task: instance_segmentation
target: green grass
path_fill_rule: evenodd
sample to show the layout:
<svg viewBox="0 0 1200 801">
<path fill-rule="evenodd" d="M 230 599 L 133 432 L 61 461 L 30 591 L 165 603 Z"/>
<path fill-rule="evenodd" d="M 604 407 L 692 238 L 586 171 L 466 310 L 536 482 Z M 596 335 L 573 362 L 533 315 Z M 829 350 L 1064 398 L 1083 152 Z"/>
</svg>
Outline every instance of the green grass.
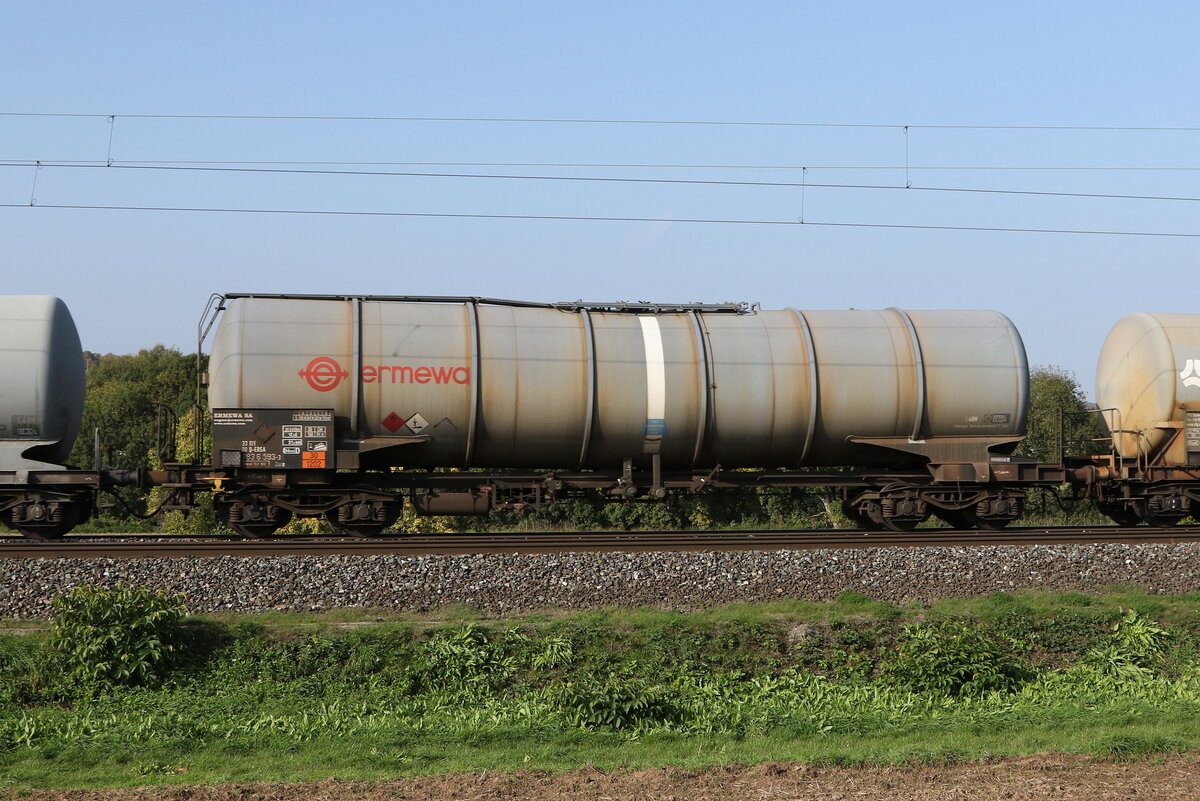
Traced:
<svg viewBox="0 0 1200 801">
<path fill-rule="evenodd" d="M 1139 721 L 1111 721 L 1106 714 L 1043 721 L 1015 728 L 961 729 L 947 726 L 906 731 L 796 736 L 783 731 L 749 735 L 651 733 L 636 739 L 595 732 L 532 732 L 520 729 L 500 730 L 472 737 L 430 735 L 425 737 L 373 734 L 296 743 L 282 739 L 254 743 L 110 745 L 65 745 L 61 748 L 13 750 L 0 756 L 0 786 L 37 787 L 118 787 L 152 784 L 322 780 L 327 778 L 385 780 L 399 776 L 468 771 L 514 771 L 530 769 L 562 772 L 589 765 L 605 770 L 674 766 L 692 768 L 731 763 L 754 764 L 769 761 L 795 761 L 820 765 L 858 765 L 964 761 L 1052 751 L 1114 757 L 1200 748 L 1200 725 L 1194 712 L 1177 712 Z"/>
<path fill-rule="evenodd" d="M 366 778 L 449 771 L 684 766 L 788 760 L 828 764 L 953 761 L 1056 750 L 1119 758 L 1200 747 L 1200 595 L 1154 596 L 1134 588 L 1115 588 L 1106 595 L 1018 592 L 904 608 L 847 592 L 829 604 L 783 600 L 767 605 L 736 604 L 690 614 L 638 609 L 543 613 L 514 620 L 486 620 L 468 608 L 443 616 L 383 613 L 223 615 L 187 622 L 179 632 L 183 650 L 144 687 L 116 688 L 69 672 L 46 632 L 16 635 L 0 630 L 0 783 L 20 787 L 96 787 L 162 783 Z"/>
</svg>

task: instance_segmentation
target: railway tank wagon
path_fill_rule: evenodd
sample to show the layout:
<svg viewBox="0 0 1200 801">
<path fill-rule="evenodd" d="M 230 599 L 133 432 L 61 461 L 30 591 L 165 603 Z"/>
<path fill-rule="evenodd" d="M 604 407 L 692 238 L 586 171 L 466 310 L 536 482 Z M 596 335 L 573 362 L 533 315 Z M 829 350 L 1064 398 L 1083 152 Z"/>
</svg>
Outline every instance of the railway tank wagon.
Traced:
<svg viewBox="0 0 1200 801">
<path fill-rule="evenodd" d="M 1144 522 L 1159 526 L 1171 526 L 1190 515 L 1200 515 L 1200 314 L 1135 313 L 1116 322 L 1104 342 L 1097 368 L 1097 403 L 1112 436 L 1112 454 L 1096 488 L 1098 506 L 1111 518 L 1124 526 Z"/>
<path fill-rule="evenodd" d="M 65 466 L 81 424 L 85 389 L 83 352 L 76 327 L 67 306 L 55 296 L 0 296 L 0 472 L 0 520 L 34 538 L 56 537 L 88 517 L 91 509 L 93 477 L 79 475 Z"/>
<path fill-rule="evenodd" d="M 214 418 L 214 466 L 259 489 L 220 497 L 217 510 L 244 533 L 267 533 L 292 514 L 324 513 L 344 530 L 372 534 L 394 519 L 400 506 L 362 471 L 357 496 L 320 497 L 316 487 L 338 483 L 337 470 L 526 469 L 584 471 L 612 494 L 661 496 L 671 487 L 701 488 L 718 469 L 755 468 L 784 471 L 852 465 L 866 469 L 909 471 L 917 483 L 944 481 L 969 487 L 990 481 L 1012 460 L 1005 456 L 1023 436 L 1028 404 L 1028 369 L 1021 337 L 1006 316 L 992 311 L 835 311 L 763 310 L 743 304 L 544 304 L 464 298 L 224 295 L 210 355 L 209 402 Z M 1005 523 L 1019 514 L 1022 492 L 946 495 L 945 509 L 927 505 L 936 498 L 910 486 L 889 496 L 879 485 L 848 496 L 847 511 L 860 520 L 911 527 L 932 513 Z M 417 509 L 431 514 L 482 511 L 500 506 L 502 481 L 488 491 L 415 493 Z"/>
</svg>

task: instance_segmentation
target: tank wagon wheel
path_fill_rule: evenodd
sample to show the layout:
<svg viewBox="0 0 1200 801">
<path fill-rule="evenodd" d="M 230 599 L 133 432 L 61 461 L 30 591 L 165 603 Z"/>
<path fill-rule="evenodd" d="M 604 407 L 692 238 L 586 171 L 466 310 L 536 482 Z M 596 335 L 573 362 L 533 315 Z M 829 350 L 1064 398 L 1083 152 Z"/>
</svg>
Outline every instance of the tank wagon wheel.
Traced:
<svg viewBox="0 0 1200 801">
<path fill-rule="evenodd" d="M 851 521 L 868 531 L 881 531 L 908 532 L 913 530 L 925 519 L 898 519 L 888 512 L 894 512 L 896 505 L 892 499 L 867 498 L 867 499 L 843 502 L 843 511 Z"/>
<path fill-rule="evenodd" d="M 28 519 L 30 514 L 21 515 L 22 519 L 18 519 L 17 506 L 0 512 L 0 520 L 8 527 L 16 531 L 28 540 L 45 541 L 58 540 L 80 523 L 86 520 L 88 516 L 78 503 L 59 503 L 57 515 L 47 515 L 59 519 Z M 31 504 L 25 504 L 26 512 Z"/>
<path fill-rule="evenodd" d="M 897 532 L 910 532 L 915 530 L 922 521 L 912 520 L 897 520 L 890 518 L 884 518 L 883 526 L 885 530 Z"/>
<path fill-rule="evenodd" d="M 394 521 L 380 523 L 374 522 L 348 522 L 339 520 L 336 509 L 325 514 L 326 519 L 335 530 L 348 535 L 365 538 L 382 536 L 384 532 Z"/>
<path fill-rule="evenodd" d="M 878 531 L 889 530 L 884 520 L 882 506 L 879 499 L 858 500 L 853 508 L 855 515 L 852 519 L 867 531 Z"/>
<path fill-rule="evenodd" d="M 214 503 L 214 511 L 219 521 L 240 536 L 247 539 L 260 539 L 269 537 L 291 520 L 292 512 L 276 505 L 252 498 L 243 498 L 230 501 L 221 501 Z"/>
<path fill-rule="evenodd" d="M 885 514 L 882 503 L 878 501 L 868 502 L 868 513 L 876 530 L 899 532 L 912 532 L 923 520 L 897 519 Z"/>
<path fill-rule="evenodd" d="M 886 529 L 899 532 L 911 532 L 928 519 L 931 512 L 929 504 L 912 488 L 901 483 L 896 483 L 884 488 L 881 502 L 882 523 Z"/>
<path fill-rule="evenodd" d="M 1001 494 L 995 495 L 989 495 L 974 505 L 962 511 L 964 520 L 971 526 L 988 531 L 1000 531 L 1022 515 L 1024 508 L 1024 498 L 1020 496 L 1013 496 Z"/>
<path fill-rule="evenodd" d="M 381 492 L 377 487 L 361 486 L 354 488 L 361 491 L 354 494 L 347 503 L 326 512 L 325 517 L 334 529 L 349 535 L 361 537 L 374 537 L 381 536 L 385 530 L 395 523 L 403 509 L 402 501 Z"/>
<path fill-rule="evenodd" d="M 1190 514 L 1190 505 L 1184 496 L 1165 494 L 1155 494 L 1147 497 L 1144 501 L 1134 504 L 1134 509 L 1139 519 L 1151 527 L 1164 528 L 1173 527 Z"/>
<path fill-rule="evenodd" d="M 873 528 L 874 523 L 870 520 L 849 500 L 844 500 L 841 505 L 841 510 L 843 514 L 855 527 L 869 530 Z"/>
</svg>

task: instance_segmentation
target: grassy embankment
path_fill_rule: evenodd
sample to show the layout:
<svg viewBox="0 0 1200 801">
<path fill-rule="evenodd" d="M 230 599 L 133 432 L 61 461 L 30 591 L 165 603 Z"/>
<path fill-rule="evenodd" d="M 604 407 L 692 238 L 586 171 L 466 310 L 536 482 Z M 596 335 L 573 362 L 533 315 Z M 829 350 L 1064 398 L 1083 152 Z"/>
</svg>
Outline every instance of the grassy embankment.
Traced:
<svg viewBox="0 0 1200 801">
<path fill-rule="evenodd" d="M 0 634 L 0 782 L 20 786 L 97 786 L 262 779 L 369 778 L 458 770 L 682 765 L 785 760 L 838 763 L 954 760 L 1054 750 L 1114 755 L 1200 747 L 1200 596 L 1159 597 L 1128 590 L 1099 597 L 1070 594 L 1006 594 L 905 609 L 850 593 L 829 604 L 794 602 L 732 606 L 686 615 L 634 609 L 485 621 L 465 610 L 449 619 L 339 614 L 312 616 L 282 614 L 187 620 L 171 636 L 180 648 L 127 686 L 115 686 L 111 666 L 87 666 L 64 638 L 52 645 L 50 630 Z"/>
</svg>

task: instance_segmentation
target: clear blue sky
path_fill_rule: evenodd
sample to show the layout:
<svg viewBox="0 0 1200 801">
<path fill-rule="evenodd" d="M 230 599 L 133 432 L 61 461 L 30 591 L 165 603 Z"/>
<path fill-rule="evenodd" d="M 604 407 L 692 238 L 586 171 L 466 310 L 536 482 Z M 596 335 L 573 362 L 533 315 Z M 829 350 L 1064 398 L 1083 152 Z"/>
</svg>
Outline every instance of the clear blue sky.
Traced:
<svg viewBox="0 0 1200 801">
<path fill-rule="evenodd" d="M 437 116 L 994 125 L 1200 126 L 1195 38 L 1200 12 L 1190 3 L 755 3 L 599 3 L 11 2 L 0 5 L 1 111 L 113 114 L 111 156 L 118 165 L 139 161 L 560 162 L 602 164 L 810 165 L 809 183 L 904 184 L 904 170 L 817 169 L 832 166 L 904 166 L 905 135 L 898 129 L 419 122 L 271 121 L 121 118 L 130 114 Z M 757 225 L 261 215 L 0 208 L 3 292 L 59 294 L 72 307 L 88 350 L 128 352 L 160 342 L 191 351 L 198 314 L 212 291 L 478 295 L 535 299 L 746 300 L 802 308 L 996 308 L 1015 319 L 1033 361 L 1074 369 L 1088 388 L 1103 335 L 1119 316 L 1137 310 L 1200 312 L 1194 288 L 1200 239 Z M 45 168 L 37 175 L 37 203 L 784 220 L 850 222 L 1200 233 L 1198 203 L 839 189 L 178 172 Z M 912 128 L 908 137 L 911 183 L 920 186 L 1200 197 L 1200 172 L 929 170 L 931 166 L 1200 167 L 1200 133 Z M 0 160 L 107 160 L 110 125 L 104 118 L 0 118 Z M 602 167 L 367 167 L 375 169 L 799 182 L 801 170 Z M 28 204 L 35 171 L 25 166 L 0 168 L 0 203 Z"/>
</svg>

